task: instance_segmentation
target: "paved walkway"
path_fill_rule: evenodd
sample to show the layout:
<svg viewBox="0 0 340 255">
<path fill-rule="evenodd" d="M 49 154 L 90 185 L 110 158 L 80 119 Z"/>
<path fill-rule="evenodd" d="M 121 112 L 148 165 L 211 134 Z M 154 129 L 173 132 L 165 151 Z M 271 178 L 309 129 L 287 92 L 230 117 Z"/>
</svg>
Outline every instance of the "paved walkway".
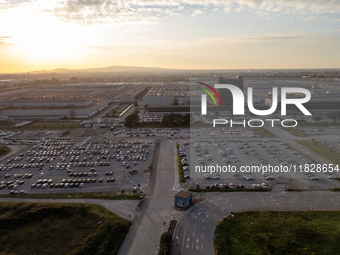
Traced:
<svg viewBox="0 0 340 255">
<path fill-rule="evenodd" d="M 147 195 L 148 195 L 138 212 L 122 245 L 117 255 L 152 255 L 156 254 L 162 232 L 165 231 L 164 224 L 170 220 L 173 210 L 174 196 L 176 193 L 173 189 L 175 174 L 174 176 L 175 162 L 174 148 L 177 142 L 171 140 L 162 140 L 155 153 L 153 173 L 151 173 Z"/>
</svg>

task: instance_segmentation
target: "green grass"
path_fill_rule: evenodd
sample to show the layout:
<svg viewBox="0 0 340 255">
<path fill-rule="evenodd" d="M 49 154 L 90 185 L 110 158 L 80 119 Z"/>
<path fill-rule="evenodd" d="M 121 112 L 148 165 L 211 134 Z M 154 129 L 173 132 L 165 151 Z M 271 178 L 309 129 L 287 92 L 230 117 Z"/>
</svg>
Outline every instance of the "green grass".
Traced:
<svg viewBox="0 0 340 255">
<path fill-rule="evenodd" d="M 62 135 L 63 137 L 69 135 L 71 132 L 68 130 L 62 133 Z"/>
<path fill-rule="evenodd" d="M 27 198 L 39 198 L 70 199 L 101 199 L 120 200 L 136 200 L 140 199 L 141 194 L 123 194 L 117 193 L 119 194 L 100 192 L 102 193 L 93 193 L 89 192 L 87 193 L 49 193 L 23 194 L 12 195 L 8 194 L 1 194 L 0 197 L 6 197 Z"/>
<path fill-rule="evenodd" d="M 340 211 L 319 211 L 297 212 L 275 212 L 267 211 L 265 212 L 248 212 L 236 213 L 234 217 L 229 216 L 220 222 L 217 226 L 215 232 L 215 251 L 217 255 L 246 254 L 272 254 L 279 255 L 292 254 L 307 255 L 316 254 L 320 255 L 327 254 L 336 254 L 340 249 L 340 243 L 337 238 L 340 234 Z"/>
<path fill-rule="evenodd" d="M 271 138 L 276 136 L 271 132 L 265 128 L 261 127 L 262 128 L 252 128 L 253 132 L 256 132 L 260 137 L 265 138 Z"/>
<path fill-rule="evenodd" d="M 89 204 L 78 204 L 24 203 L 0 203 L 0 254 L 32 255 L 39 254 L 68 254 L 73 255 L 116 254 L 124 239 L 128 231 L 130 222 L 114 214 L 102 206 Z"/>
<path fill-rule="evenodd" d="M 233 189 L 199 189 L 191 188 L 187 190 L 193 192 L 240 192 L 245 191 L 252 192 L 250 191 L 263 192 L 267 192 L 271 190 L 272 189 L 266 188 L 267 189 L 261 188 L 253 188 Z"/>
<path fill-rule="evenodd" d="M 309 137 L 309 135 L 307 133 L 303 132 L 302 132 L 296 128 L 281 128 L 285 131 L 289 133 L 298 137 Z"/>
<path fill-rule="evenodd" d="M 21 128 L 15 128 L 18 129 L 23 129 L 27 130 L 30 129 L 49 130 L 72 129 L 70 130 L 80 128 L 83 126 L 78 122 L 62 122 L 58 121 L 56 122 L 35 122 L 25 126 Z"/>
<path fill-rule="evenodd" d="M 335 122 L 329 123 L 313 123 L 303 122 L 299 122 L 299 127 L 331 127 L 340 126 L 340 122 L 338 120 L 336 124 Z"/>
<path fill-rule="evenodd" d="M 333 163 L 337 165 L 340 165 L 340 153 L 319 142 L 307 141 L 295 141 L 298 143 L 304 146 L 314 152 L 325 158 Z"/>
<path fill-rule="evenodd" d="M 0 146 L 0 156 L 3 156 L 9 153 L 10 152 L 11 152 L 10 148 L 9 148 L 6 146 Z"/>
<path fill-rule="evenodd" d="M 168 230 L 161 235 L 159 249 L 158 255 L 170 254 L 170 251 L 172 243 L 172 237 L 177 221 L 175 220 L 171 220 L 170 223 Z"/>
<path fill-rule="evenodd" d="M 184 179 L 184 174 L 183 165 L 181 161 L 182 159 L 179 153 L 177 152 L 177 156 L 179 177 L 180 182 L 183 183 L 187 180 Z M 176 148 L 177 146 L 177 151 L 178 151 L 179 146 L 177 143 Z"/>
</svg>

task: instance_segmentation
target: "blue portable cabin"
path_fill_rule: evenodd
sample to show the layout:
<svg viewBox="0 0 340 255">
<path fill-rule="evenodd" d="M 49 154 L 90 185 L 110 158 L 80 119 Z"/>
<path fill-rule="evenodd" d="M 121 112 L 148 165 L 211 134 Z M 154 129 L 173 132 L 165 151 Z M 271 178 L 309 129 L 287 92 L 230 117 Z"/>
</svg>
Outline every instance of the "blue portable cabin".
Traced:
<svg viewBox="0 0 340 255">
<path fill-rule="evenodd" d="M 189 207 L 193 202 L 193 197 L 192 193 L 185 191 L 181 191 L 175 195 L 175 206 L 183 208 L 188 209 Z"/>
</svg>

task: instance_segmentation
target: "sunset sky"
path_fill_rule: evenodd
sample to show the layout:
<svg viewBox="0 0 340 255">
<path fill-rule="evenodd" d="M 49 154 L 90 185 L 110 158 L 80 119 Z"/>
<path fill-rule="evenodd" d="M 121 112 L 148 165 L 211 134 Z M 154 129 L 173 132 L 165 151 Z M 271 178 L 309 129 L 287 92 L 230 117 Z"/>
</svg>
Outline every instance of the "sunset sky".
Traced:
<svg viewBox="0 0 340 255">
<path fill-rule="evenodd" d="M 61 1 L 41 0 L 0 0 L 0 73 L 32 71 L 42 69 L 103 67 L 112 65 L 196 69 L 221 69 L 292 68 L 340 68 L 340 0 L 241 0 L 237 1 L 227 0 L 115 0 L 65 0 Z"/>
</svg>

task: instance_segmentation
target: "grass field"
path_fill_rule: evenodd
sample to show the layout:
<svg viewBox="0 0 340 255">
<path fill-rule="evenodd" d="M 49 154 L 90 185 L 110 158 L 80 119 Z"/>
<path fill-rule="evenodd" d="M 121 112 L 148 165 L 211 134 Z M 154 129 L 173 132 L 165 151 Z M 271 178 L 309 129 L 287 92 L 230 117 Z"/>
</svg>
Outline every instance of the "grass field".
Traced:
<svg viewBox="0 0 340 255">
<path fill-rule="evenodd" d="M 76 129 L 82 127 L 79 122 L 35 122 L 21 128 L 22 129 L 31 129 L 50 130 L 71 129 Z"/>
<path fill-rule="evenodd" d="M 123 194 L 119 193 L 114 195 L 111 191 L 111 193 L 100 192 L 102 193 L 86 192 L 88 193 L 49 193 L 21 194 L 14 195 L 6 194 L 1 194 L 0 197 L 6 197 L 27 198 L 44 198 L 65 199 L 76 199 L 74 198 L 81 199 L 100 199 L 121 200 L 136 200 L 140 199 L 140 194 Z"/>
<path fill-rule="evenodd" d="M 304 255 L 319 254 L 317 255 L 330 254 L 336 254 L 340 249 L 340 243 L 337 238 L 340 234 L 340 211 L 309 211 L 307 212 L 250 212 L 236 213 L 234 217 L 229 216 L 220 222 L 215 231 L 215 251 L 217 255 L 248 254 L 267 254 L 284 255 L 289 254 Z"/>
<path fill-rule="evenodd" d="M 0 156 L 2 156 L 8 154 L 11 150 L 6 146 L 0 146 Z"/>
<path fill-rule="evenodd" d="M 62 204 L 40 203 L 0 203 L 0 254 L 32 255 L 39 254 L 66 254 L 75 255 L 116 254 L 129 228 L 130 222 L 112 213 L 104 207 L 98 205 L 82 204 Z"/>
<path fill-rule="evenodd" d="M 253 132 L 256 132 L 260 137 L 265 138 L 271 138 L 275 136 L 275 135 L 265 128 L 261 128 L 263 127 L 259 128 L 252 128 Z"/>
<path fill-rule="evenodd" d="M 298 137 L 309 137 L 309 135 L 307 133 L 303 132 L 302 132 L 299 130 L 295 128 L 282 128 L 284 131 L 289 132 L 289 133 Z"/>
<path fill-rule="evenodd" d="M 178 170 L 180 182 L 183 183 L 187 180 L 184 179 L 184 174 L 183 165 L 181 161 L 182 159 L 179 153 L 177 152 L 177 156 Z M 177 150 L 178 152 L 179 146 L 179 144 L 176 145 Z"/>
<path fill-rule="evenodd" d="M 340 153 L 339 153 L 325 145 L 319 142 L 307 141 L 295 141 L 302 145 L 314 152 L 327 159 L 333 163 L 339 165 L 340 165 Z"/>
</svg>

